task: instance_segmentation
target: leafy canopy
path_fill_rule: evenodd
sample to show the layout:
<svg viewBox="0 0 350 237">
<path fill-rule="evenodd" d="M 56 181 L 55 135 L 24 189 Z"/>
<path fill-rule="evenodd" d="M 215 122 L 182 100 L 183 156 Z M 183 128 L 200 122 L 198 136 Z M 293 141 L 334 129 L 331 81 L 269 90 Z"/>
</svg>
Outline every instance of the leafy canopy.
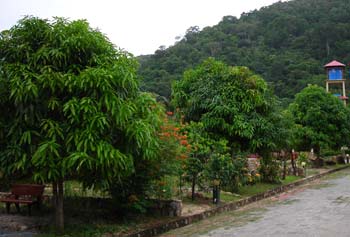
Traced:
<svg viewBox="0 0 350 237">
<path fill-rule="evenodd" d="M 187 121 L 203 122 L 204 129 L 214 137 L 227 139 L 231 145 L 242 151 L 250 150 L 255 151 L 263 149 L 273 148 L 275 144 L 273 139 L 276 134 L 276 130 L 273 123 L 275 116 L 274 111 L 275 99 L 264 80 L 260 77 L 254 74 L 247 67 L 231 67 L 213 59 L 208 59 L 195 69 L 186 71 L 182 80 L 173 84 L 173 102 L 175 106 L 180 108 L 183 112 Z"/>
<path fill-rule="evenodd" d="M 296 95 L 294 102 L 289 106 L 288 111 L 293 119 L 296 126 L 294 129 L 294 145 L 301 150 L 307 150 L 314 148 L 318 154 L 321 148 L 326 148 L 335 149 L 339 148 L 343 145 L 348 145 L 349 141 L 350 123 L 350 112 L 348 108 L 344 107 L 343 103 L 336 97 L 325 91 L 325 89 L 315 85 L 310 85 Z"/>
<path fill-rule="evenodd" d="M 154 159 L 157 155 L 158 146 L 157 133 L 161 122 L 159 114 L 163 111 L 150 95 L 139 91 L 139 84 L 136 74 L 137 62 L 127 53 L 116 49 L 102 33 L 91 28 L 85 20 L 69 21 L 58 17 L 51 21 L 30 17 L 25 17 L 9 30 L 0 33 L 0 167 L 3 173 L 9 175 L 17 174 L 32 175 L 37 179 L 48 182 L 71 178 L 81 179 L 86 185 L 100 184 L 107 185 L 112 180 L 118 180 L 132 172 L 134 168 L 134 162 L 143 159 Z"/>
</svg>

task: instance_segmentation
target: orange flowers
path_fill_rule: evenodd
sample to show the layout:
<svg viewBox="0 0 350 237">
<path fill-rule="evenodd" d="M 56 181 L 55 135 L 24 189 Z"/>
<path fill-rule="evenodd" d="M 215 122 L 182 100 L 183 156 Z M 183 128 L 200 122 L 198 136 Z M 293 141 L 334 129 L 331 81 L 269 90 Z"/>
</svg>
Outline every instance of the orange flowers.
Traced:
<svg viewBox="0 0 350 237">
<path fill-rule="evenodd" d="M 188 154 L 190 151 L 192 147 L 191 146 L 188 142 L 187 131 L 183 131 L 186 126 L 180 121 L 178 122 L 174 120 L 176 116 L 172 117 L 174 113 L 170 111 L 166 112 L 167 116 L 165 117 L 163 121 L 163 125 L 161 127 L 161 131 L 159 135 L 161 139 L 165 142 L 170 143 L 174 142 L 178 144 L 179 146 L 178 154 L 175 159 L 184 160 L 188 158 Z"/>
<path fill-rule="evenodd" d="M 186 146 L 188 145 L 188 141 L 186 140 L 181 140 L 180 143 L 181 145 Z"/>
<path fill-rule="evenodd" d="M 162 136 L 166 137 L 170 137 L 172 135 L 168 132 L 164 132 L 163 134 L 162 132 Z"/>
</svg>

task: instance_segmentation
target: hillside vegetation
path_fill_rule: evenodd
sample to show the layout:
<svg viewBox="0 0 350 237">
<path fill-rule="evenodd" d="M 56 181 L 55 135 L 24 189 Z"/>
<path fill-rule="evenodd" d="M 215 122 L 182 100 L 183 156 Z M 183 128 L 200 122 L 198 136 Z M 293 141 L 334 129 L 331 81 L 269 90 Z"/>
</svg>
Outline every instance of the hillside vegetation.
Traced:
<svg viewBox="0 0 350 237">
<path fill-rule="evenodd" d="M 180 79 L 184 71 L 197 65 L 207 58 L 212 57 L 231 65 L 246 66 L 264 78 L 274 90 L 277 95 L 282 98 L 291 98 L 309 83 L 323 85 L 325 74 L 322 66 L 329 61 L 335 59 L 347 64 L 350 60 L 350 0 L 296 0 L 287 2 L 279 2 L 267 7 L 247 13 L 243 13 L 239 19 L 232 16 L 225 16 L 216 26 L 200 29 L 194 26 L 188 29 L 184 37 L 168 48 L 161 47 L 152 55 L 145 55 L 138 58 L 141 65 L 139 73 L 143 80 L 142 89 L 153 92 L 169 98 L 171 94 L 171 81 Z"/>
</svg>

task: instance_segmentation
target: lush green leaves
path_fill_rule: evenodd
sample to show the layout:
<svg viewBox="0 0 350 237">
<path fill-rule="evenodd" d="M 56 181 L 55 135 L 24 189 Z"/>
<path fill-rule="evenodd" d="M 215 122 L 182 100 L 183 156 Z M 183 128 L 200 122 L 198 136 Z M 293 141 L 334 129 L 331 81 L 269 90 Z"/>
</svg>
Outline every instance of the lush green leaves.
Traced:
<svg viewBox="0 0 350 237">
<path fill-rule="evenodd" d="M 248 69 L 244 67 L 230 67 L 213 59 L 209 59 L 193 70 L 189 70 L 185 72 L 183 80 L 175 83 L 173 87 L 174 105 L 182 110 L 187 121 L 202 122 L 205 130 L 210 133 L 210 136 L 227 139 L 233 147 L 239 150 L 245 151 L 249 150 L 254 151 L 273 147 L 273 133 L 269 134 L 273 129 L 275 116 L 274 111 L 275 99 L 268 89 L 267 85 L 263 79 L 253 73 Z"/>
<path fill-rule="evenodd" d="M 322 88 L 314 85 L 310 85 L 297 95 L 294 102 L 289 107 L 288 111 L 296 125 L 297 126 L 293 129 L 294 137 L 294 145 L 301 150 L 308 150 L 312 148 L 319 154 L 320 148 L 327 149 L 327 148 L 334 149 L 339 148 L 343 145 L 347 145 L 349 142 L 350 125 L 349 120 L 350 112 L 348 108 L 344 107 L 343 103 L 336 97 L 328 93 Z"/>
<path fill-rule="evenodd" d="M 61 18 L 56 18 L 52 21 L 27 16 L 11 29 L 0 34 L 0 85 L 0 105 L 1 109 L 0 124 L 0 148 L 1 170 L 8 175 L 18 172 L 31 175 L 45 182 L 74 178 L 82 180 L 85 185 L 107 184 L 121 179 L 134 171 L 135 162 L 157 158 L 159 143 L 157 136 L 161 122 L 160 115 L 163 111 L 151 95 L 139 91 L 139 83 L 136 77 L 136 62 L 128 53 L 117 50 L 99 30 L 91 29 L 86 21 L 80 20 L 71 22 Z"/>
</svg>

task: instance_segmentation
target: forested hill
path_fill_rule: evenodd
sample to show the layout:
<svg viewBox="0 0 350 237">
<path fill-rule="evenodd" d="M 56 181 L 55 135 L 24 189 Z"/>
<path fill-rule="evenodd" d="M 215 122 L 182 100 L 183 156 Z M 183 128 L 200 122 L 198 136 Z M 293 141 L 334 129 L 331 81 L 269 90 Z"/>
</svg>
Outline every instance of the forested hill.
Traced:
<svg viewBox="0 0 350 237">
<path fill-rule="evenodd" d="M 170 47 L 157 50 L 154 55 L 140 56 L 140 74 L 143 79 L 143 90 L 155 92 L 163 96 L 169 97 L 171 90 L 171 81 L 180 79 L 184 70 L 195 66 L 208 57 L 213 57 L 230 65 L 242 65 L 247 66 L 267 80 L 278 96 L 290 98 L 310 83 L 323 84 L 326 77 L 322 66 L 329 61 L 336 59 L 344 63 L 350 62 L 350 0 L 295 0 L 287 2 L 279 2 L 256 11 L 242 14 L 239 19 L 232 16 L 225 16 L 217 25 L 199 30 L 197 26 L 189 28 L 183 38 Z"/>
</svg>

